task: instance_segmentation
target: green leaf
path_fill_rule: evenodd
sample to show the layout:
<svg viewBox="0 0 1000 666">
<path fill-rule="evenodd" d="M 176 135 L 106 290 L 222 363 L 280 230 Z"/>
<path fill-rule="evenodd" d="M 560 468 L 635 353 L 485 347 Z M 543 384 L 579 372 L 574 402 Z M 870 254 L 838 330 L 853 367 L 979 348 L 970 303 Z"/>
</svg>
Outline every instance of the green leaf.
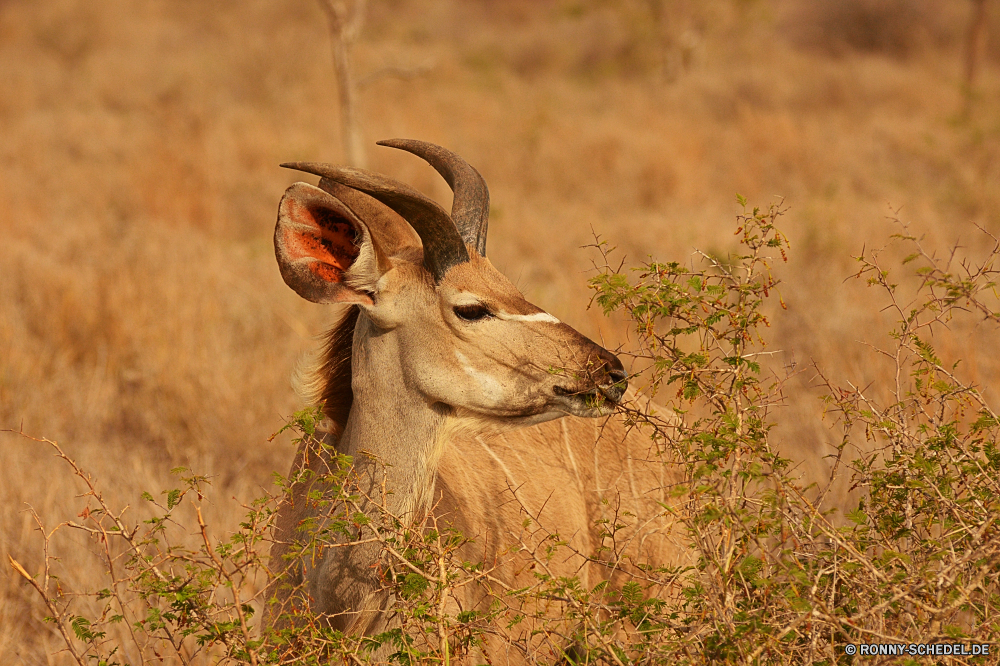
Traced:
<svg viewBox="0 0 1000 666">
<path fill-rule="evenodd" d="M 414 573 L 409 573 L 404 578 L 400 588 L 400 594 L 407 599 L 411 599 L 423 593 L 429 587 L 429 581 L 424 576 Z"/>
</svg>

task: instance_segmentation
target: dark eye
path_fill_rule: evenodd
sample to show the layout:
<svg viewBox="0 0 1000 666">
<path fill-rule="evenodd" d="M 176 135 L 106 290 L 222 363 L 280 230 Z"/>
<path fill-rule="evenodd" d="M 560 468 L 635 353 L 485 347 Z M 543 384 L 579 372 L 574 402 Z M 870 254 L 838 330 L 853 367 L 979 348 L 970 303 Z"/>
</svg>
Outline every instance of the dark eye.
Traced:
<svg viewBox="0 0 1000 666">
<path fill-rule="evenodd" d="M 467 321 L 479 321 L 493 316 L 489 309 L 485 306 L 481 304 L 471 304 L 469 305 L 460 305 L 453 308 L 455 315 L 461 319 Z"/>
</svg>

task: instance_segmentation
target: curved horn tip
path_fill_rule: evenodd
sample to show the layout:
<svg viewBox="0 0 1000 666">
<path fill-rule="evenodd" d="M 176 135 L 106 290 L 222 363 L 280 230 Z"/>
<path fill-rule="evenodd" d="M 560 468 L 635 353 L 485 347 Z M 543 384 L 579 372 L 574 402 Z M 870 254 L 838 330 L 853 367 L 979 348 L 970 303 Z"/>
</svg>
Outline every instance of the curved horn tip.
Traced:
<svg viewBox="0 0 1000 666">
<path fill-rule="evenodd" d="M 392 139 L 377 140 L 376 145 L 397 148 L 403 145 L 412 144 L 441 147 L 436 144 L 415 139 L 394 138 Z"/>
<path fill-rule="evenodd" d="M 486 235 L 489 212 L 489 193 L 488 188 L 481 174 L 465 160 L 455 153 L 436 144 L 414 139 L 397 139 L 378 140 L 378 145 L 404 150 L 424 159 L 444 178 L 454 193 L 451 216 L 465 243 L 475 246 L 478 254 L 486 256 Z"/>
<path fill-rule="evenodd" d="M 331 165 L 323 163 L 297 161 L 299 162 L 291 162 L 281 163 L 279 166 L 286 169 L 295 170 L 316 175 L 323 175 L 319 170 L 326 168 L 328 169 Z"/>
</svg>

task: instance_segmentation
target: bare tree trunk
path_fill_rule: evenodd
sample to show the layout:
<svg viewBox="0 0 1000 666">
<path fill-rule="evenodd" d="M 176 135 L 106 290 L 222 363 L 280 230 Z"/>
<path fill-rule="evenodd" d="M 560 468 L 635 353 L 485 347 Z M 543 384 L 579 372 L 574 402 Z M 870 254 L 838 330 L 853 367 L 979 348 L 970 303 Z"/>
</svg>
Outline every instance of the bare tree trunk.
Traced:
<svg viewBox="0 0 1000 666">
<path fill-rule="evenodd" d="M 963 113 L 966 117 L 970 114 L 974 95 L 975 80 L 981 59 L 986 37 L 986 0 L 973 0 L 974 6 L 966 41 L 966 53 L 964 90 L 965 102 Z"/>
<path fill-rule="evenodd" d="M 363 25 L 366 6 L 366 0 L 354 0 L 347 2 L 339 2 L 335 0 L 319 0 L 320 5 L 327 15 L 329 22 L 334 65 L 337 84 L 341 126 L 341 138 L 346 160 L 351 165 L 362 168 L 367 166 L 366 150 L 357 116 L 357 89 L 351 66 L 351 49 Z"/>
</svg>

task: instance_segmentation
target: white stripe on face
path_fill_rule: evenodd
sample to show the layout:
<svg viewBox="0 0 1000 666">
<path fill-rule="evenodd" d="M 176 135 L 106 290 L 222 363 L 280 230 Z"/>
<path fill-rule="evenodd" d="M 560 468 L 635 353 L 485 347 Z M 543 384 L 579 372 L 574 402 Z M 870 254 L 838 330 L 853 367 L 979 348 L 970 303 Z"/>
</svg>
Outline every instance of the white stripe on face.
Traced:
<svg viewBox="0 0 1000 666">
<path fill-rule="evenodd" d="M 557 324 L 562 323 L 556 318 L 547 312 L 540 312 L 527 315 L 511 314 L 501 311 L 494 313 L 497 318 L 507 321 L 523 321 L 527 322 L 536 321 Z"/>
<path fill-rule="evenodd" d="M 496 318 L 506 321 L 541 322 L 556 324 L 562 323 L 557 318 L 546 312 L 539 312 L 525 315 L 519 314 L 513 314 L 502 311 L 497 311 L 492 313 Z M 454 306 L 473 305 L 482 305 L 481 300 L 474 293 L 464 292 L 457 296 L 454 302 Z"/>
</svg>

